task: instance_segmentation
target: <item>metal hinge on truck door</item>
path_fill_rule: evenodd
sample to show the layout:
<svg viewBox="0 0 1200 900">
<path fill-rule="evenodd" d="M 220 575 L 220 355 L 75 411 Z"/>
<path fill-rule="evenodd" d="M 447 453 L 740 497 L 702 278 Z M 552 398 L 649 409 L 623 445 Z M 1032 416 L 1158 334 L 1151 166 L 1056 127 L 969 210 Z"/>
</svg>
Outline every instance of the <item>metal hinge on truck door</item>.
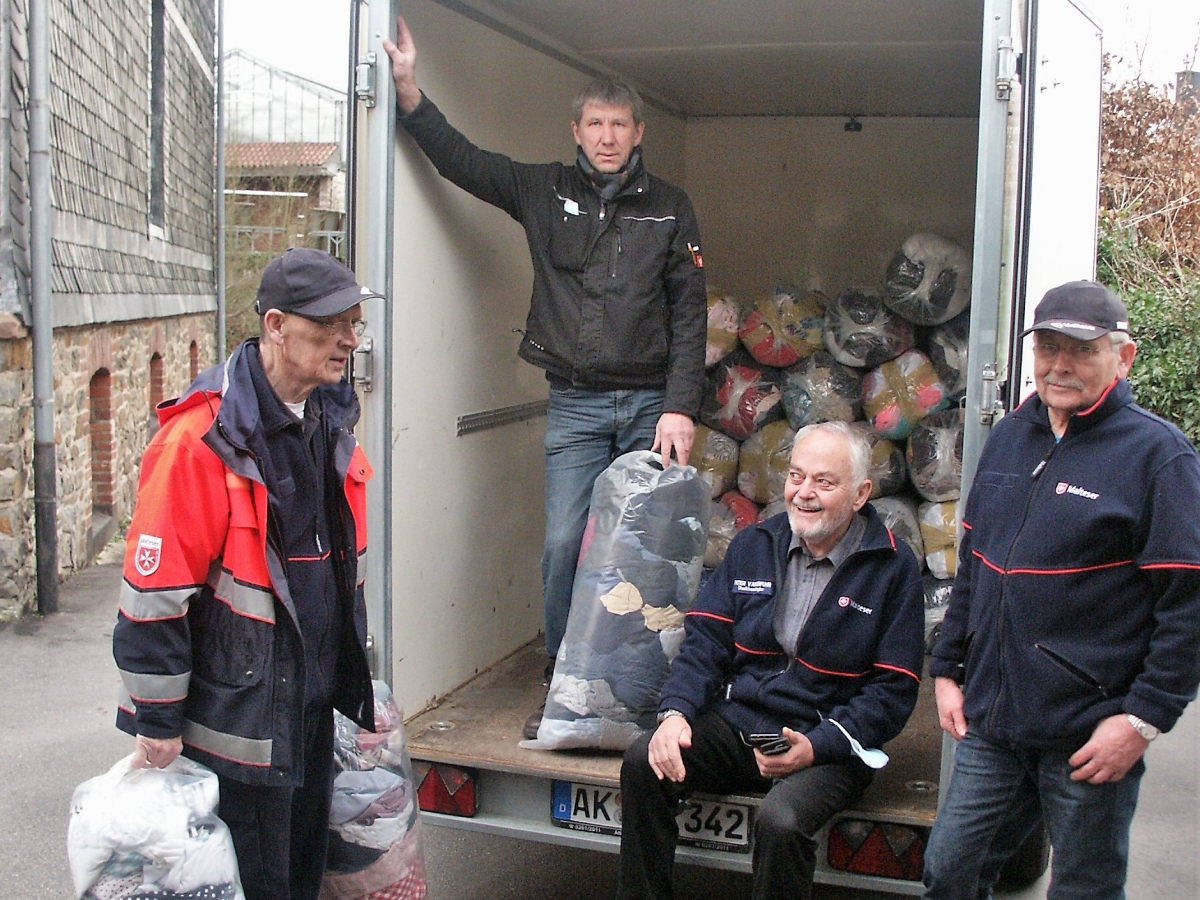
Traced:
<svg viewBox="0 0 1200 900">
<path fill-rule="evenodd" d="M 365 106 L 369 108 L 374 107 L 376 103 L 377 56 L 374 50 L 365 54 L 355 68 L 355 93 L 358 99 L 364 102 Z"/>
<path fill-rule="evenodd" d="M 991 427 L 1004 411 L 1003 401 L 998 397 L 997 370 L 995 363 L 985 363 L 982 368 L 982 386 L 979 417 L 980 424 Z"/>
<path fill-rule="evenodd" d="M 1002 101 L 1008 101 L 1011 97 L 1013 85 L 1017 78 L 1017 63 L 1011 35 L 998 38 L 997 70 L 996 85 L 996 99 Z"/>
<path fill-rule="evenodd" d="M 373 338 L 365 336 L 360 339 L 358 347 L 353 351 L 353 363 L 354 383 L 365 392 L 372 391 L 373 361 L 372 353 L 373 349 Z"/>
</svg>

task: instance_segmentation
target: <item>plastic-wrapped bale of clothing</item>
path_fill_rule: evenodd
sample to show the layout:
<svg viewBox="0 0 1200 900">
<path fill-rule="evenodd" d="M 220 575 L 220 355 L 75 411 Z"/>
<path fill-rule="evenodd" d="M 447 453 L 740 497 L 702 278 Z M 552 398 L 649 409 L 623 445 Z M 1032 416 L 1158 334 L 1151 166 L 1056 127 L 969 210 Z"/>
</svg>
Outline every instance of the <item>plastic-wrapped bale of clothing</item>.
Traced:
<svg viewBox="0 0 1200 900">
<path fill-rule="evenodd" d="M 904 495 L 893 495 L 876 499 L 870 501 L 883 522 L 895 536 L 907 544 L 912 551 L 921 569 L 925 569 L 926 551 L 919 513 L 919 505 L 917 499 Z"/>
<path fill-rule="evenodd" d="M 953 579 L 956 573 L 957 563 L 957 549 L 958 501 L 946 501 L 942 502 L 924 502 L 919 505 L 918 512 L 921 533 L 924 543 L 926 561 L 930 572 L 939 579 Z"/>
<path fill-rule="evenodd" d="M 853 422 L 861 417 L 861 372 L 838 362 L 825 349 L 813 353 L 786 372 L 783 387 L 783 403 L 788 422 L 796 430 L 808 424 L 827 421 Z"/>
<path fill-rule="evenodd" d="M 709 527 L 703 564 L 705 568 L 715 568 L 725 557 L 729 544 L 738 531 L 758 520 L 760 513 L 758 505 L 737 490 L 731 490 L 722 495 L 716 503 L 711 504 Z"/>
<path fill-rule="evenodd" d="M 86 900 L 193 900 L 244 900 L 232 838 L 227 826 L 217 816 L 219 790 L 217 775 L 203 765 L 181 756 L 164 768 L 131 769 L 132 754 L 117 762 L 110 770 L 77 786 L 71 801 L 67 843 L 70 870 L 77 896 Z"/>
<path fill-rule="evenodd" d="M 689 460 L 695 465 L 701 478 L 710 485 L 710 498 L 715 499 L 737 484 L 740 448 L 737 441 L 722 432 L 698 423 L 695 428 L 693 447 Z"/>
<path fill-rule="evenodd" d="M 757 503 L 764 504 L 783 497 L 783 491 L 789 468 L 792 445 L 796 432 L 783 420 L 767 424 L 753 434 L 741 445 L 737 483 L 739 491 Z"/>
<path fill-rule="evenodd" d="M 874 368 L 913 347 L 915 342 L 913 325 L 884 306 L 878 291 L 860 288 L 848 288 L 836 296 L 827 306 L 824 337 L 827 350 L 842 364 L 858 368 Z"/>
<path fill-rule="evenodd" d="M 757 522 L 763 522 L 780 513 L 786 512 L 787 507 L 785 499 L 781 497 L 766 504 L 759 512 L 757 518 Z"/>
<path fill-rule="evenodd" d="M 747 310 L 739 332 L 741 342 L 756 360 L 766 365 L 781 368 L 791 366 L 823 346 L 824 308 L 826 298 L 817 291 L 803 296 L 790 284 L 781 283 Z"/>
<path fill-rule="evenodd" d="M 930 330 L 926 338 L 927 353 L 949 397 L 957 399 L 965 395 L 967 384 L 967 370 L 969 339 L 970 311 L 966 310 L 953 319 Z"/>
<path fill-rule="evenodd" d="M 971 292 L 971 258 L 967 251 L 955 243 L 933 234 L 916 234 L 907 238 L 888 265 L 883 299 L 891 309 L 909 321 L 921 325 L 937 325 L 952 319 L 968 306 Z"/>
<path fill-rule="evenodd" d="M 940 635 L 941 625 L 946 614 L 954 581 L 950 579 L 940 579 L 927 573 L 923 578 L 925 617 L 925 629 L 926 653 L 931 653 Z"/>
<path fill-rule="evenodd" d="M 783 414 L 781 385 L 783 378 L 781 371 L 758 363 L 743 348 L 739 348 L 709 370 L 700 412 L 703 423 L 722 432 L 738 441 L 743 441 L 756 430 L 769 422 L 781 418 Z"/>
<path fill-rule="evenodd" d="M 738 337 L 741 324 L 741 311 L 737 300 L 712 286 L 707 289 L 707 330 L 705 366 L 710 368 L 738 347 Z"/>
<path fill-rule="evenodd" d="M 329 848 L 320 900 L 423 900 L 428 891 L 420 831 L 419 806 L 411 761 L 406 748 L 403 718 L 386 683 L 374 681 L 374 733 L 365 731 L 339 713 L 335 713 L 335 774 L 330 815 Z"/>
<path fill-rule="evenodd" d="M 901 490 L 907 484 L 907 470 L 904 447 L 880 436 L 869 422 L 850 422 L 850 427 L 864 435 L 871 448 L 869 475 L 872 482 L 871 499 L 892 495 Z"/>
<path fill-rule="evenodd" d="M 937 502 L 957 499 L 961 492 L 963 441 L 964 432 L 961 413 L 957 408 L 930 414 L 917 422 L 908 440 L 906 460 L 913 485 L 925 500 Z"/>
<path fill-rule="evenodd" d="M 900 439 L 908 437 L 916 423 L 929 413 L 945 408 L 950 401 L 928 358 L 918 350 L 913 349 L 867 373 L 862 382 L 863 413 L 879 434 L 888 439 Z"/>
<path fill-rule="evenodd" d="M 691 466 L 668 465 L 664 470 L 659 454 L 639 450 L 617 458 L 596 480 L 575 580 L 565 635 L 559 650 L 537 739 L 519 744 L 532 749 L 598 748 L 623 750 L 646 728 L 654 727 L 660 689 L 682 641 L 684 614 L 695 598 L 709 527 L 709 487 Z"/>
</svg>

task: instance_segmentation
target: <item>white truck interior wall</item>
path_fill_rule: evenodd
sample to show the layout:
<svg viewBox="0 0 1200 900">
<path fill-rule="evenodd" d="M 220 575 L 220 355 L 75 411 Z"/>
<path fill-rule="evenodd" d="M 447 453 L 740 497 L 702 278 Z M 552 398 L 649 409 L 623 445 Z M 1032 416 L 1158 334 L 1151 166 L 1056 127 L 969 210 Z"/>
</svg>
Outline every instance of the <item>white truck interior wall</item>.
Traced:
<svg viewBox="0 0 1200 900">
<path fill-rule="evenodd" d="M 400 128 L 395 187 L 393 382 L 393 652 L 393 687 L 406 712 L 412 714 L 535 636 L 542 623 L 540 561 L 543 529 L 542 417 L 457 437 L 457 417 L 545 398 L 548 388 L 542 372 L 515 356 L 529 304 L 532 275 L 523 229 L 506 215 L 443 180 Z M 434 3 L 411 0 L 401 8 L 418 44 L 417 81 L 456 126 L 478 145 L 527 161 L 573 160 L 570 102 L 589 76 Z M 683 157 L 683 123 L 669 116 L 648 116 L 647 152 L 679 173 Z"/>
<path fill-rule="evenodd" d="M 972 248 L 978 123 L 977 119 L 863 118 L 861 132 L 845 132 L 843 118 L 720 117 L 689 120 L 686 147 L 686 186 L 700 221 L 708 284 L 749 300 L 785 279 L 804 289 L 819 289 L 831 295 L 850 285 L 881 286 L 888 262 L 906 237 L 917 232 L 933 232 Z"/>
</svg>

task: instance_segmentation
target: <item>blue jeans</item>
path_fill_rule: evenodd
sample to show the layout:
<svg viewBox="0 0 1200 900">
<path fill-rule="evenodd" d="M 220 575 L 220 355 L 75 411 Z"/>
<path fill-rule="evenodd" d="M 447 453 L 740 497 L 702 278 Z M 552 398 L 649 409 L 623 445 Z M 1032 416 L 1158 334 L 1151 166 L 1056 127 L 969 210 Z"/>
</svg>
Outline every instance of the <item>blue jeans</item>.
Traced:
<svg viewBox="0 0 1200 900">
<path fill-rule="evenodd" d="M 1121 781 L 1097 785 L 1070 780 L 1072 750 L 1026 750 L 987 740 L 971 730 L 956 746 L 954 774 L 926 849 L 924 879 L 927 900 L 989 900 L 1003 864 L 1035 826 L 1039 815 L 1045 820 L 1054 854 L 1047 900 L 1124 900 L 1130 829 L 1145 763 L 1140 760 Z"/>
<path fill-rule="evenodd" d="M 595 481 L 616 457 L 634 450 L 650 450 L 663 405 L 663 391 L 653 390 L 590 391 L 572 388 L 561 390 L 550 388 L 545 438 L 545 498 L 546 520 L 544 554 L 542 560 L 546 647 L 551 659 L 556 656 L 566 628 L 578 558 Z"/>
</svg>

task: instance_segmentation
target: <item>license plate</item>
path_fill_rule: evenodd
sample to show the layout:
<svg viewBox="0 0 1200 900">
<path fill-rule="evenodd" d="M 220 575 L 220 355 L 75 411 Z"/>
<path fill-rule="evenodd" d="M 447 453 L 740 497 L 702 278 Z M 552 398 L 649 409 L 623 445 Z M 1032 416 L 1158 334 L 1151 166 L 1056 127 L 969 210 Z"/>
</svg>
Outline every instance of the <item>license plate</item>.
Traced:
<svg viewBox="0 0 1200 900">
<path fill-rule="evenodd" d="M 749 851 L 750 805 L 705 797 L 692 797 L 684 801 L 677 816 L 677 823 L 681 843 L 714 850 L 740 852 Z M 583 783 L 553 781 L 552 821 L 555 825 L 575 830 L 618 835 L 621 830 L 621 797 L 618 789 Z"/>
</svg>

